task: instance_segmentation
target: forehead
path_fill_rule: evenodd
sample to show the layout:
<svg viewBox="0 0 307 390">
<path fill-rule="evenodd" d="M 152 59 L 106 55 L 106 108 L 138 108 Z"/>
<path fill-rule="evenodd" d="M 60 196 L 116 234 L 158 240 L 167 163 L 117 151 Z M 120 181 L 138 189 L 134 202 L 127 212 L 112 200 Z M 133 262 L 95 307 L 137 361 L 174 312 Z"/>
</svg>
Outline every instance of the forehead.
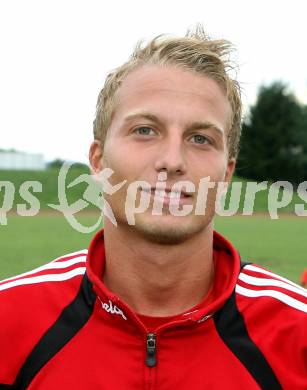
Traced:
<svg viewBox="0 0 307 390">
<path fill-rule="evenodd" d="M 231 108 L 225 93 L 219 84 L 214 80 L 209 77 L 189 70 L 185 70 L 174 66 L 150 65 L 145 65 L 130 72 L 124 79 L 116 95 L 116 103 L 114 112 L 114 116 L 122 116 L 128 113 L 142 109 L 149 111 L 158 111 L 153 114 L 166 114 L 170 117 L 172 113 L 170 111 L 170 106 L 180 109 L 182 116 L 192 115 L 197 116 L 206 115 L 210 114 L 223 123 L 222 127 L 226 127 L 231 113 Z M 179 112 L 173 112 L 173 115 L 179 117 Z"/>
</svg>

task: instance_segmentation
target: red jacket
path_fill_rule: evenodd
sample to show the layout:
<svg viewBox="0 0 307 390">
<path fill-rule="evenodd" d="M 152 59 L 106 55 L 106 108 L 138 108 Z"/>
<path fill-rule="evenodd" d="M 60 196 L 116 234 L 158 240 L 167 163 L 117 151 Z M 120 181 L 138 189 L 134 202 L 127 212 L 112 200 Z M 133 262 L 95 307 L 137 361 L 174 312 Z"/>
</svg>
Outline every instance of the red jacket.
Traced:
<svg viewBox="0 0 307 390">
<path fill-rule="evenodd" d="M 83 389 L 132 390 L 143 389 L 176 390 L 225 389 L 229 390 L 246 389 L 287 389 L 292 390 L 307 389 L 307 307 L 306 290 L 283 278 L 255 265 L 240 265 L 240 258 L 235 248 L 218 233 L 214 234 L 215 281 L 213 289 L 203 302 L 188 312 L 168 319 L 157 319 L 138 316 L 123 302 L 106 288 L 100 279 L 104 268 L 104 251 L 103 232 L 99 232 L 91 243 L 88 254 L 84 251 L 62 257 L 33 271 L 0 282 L 0 389 L 21 389 L 42 390 Z"/>
</svg>

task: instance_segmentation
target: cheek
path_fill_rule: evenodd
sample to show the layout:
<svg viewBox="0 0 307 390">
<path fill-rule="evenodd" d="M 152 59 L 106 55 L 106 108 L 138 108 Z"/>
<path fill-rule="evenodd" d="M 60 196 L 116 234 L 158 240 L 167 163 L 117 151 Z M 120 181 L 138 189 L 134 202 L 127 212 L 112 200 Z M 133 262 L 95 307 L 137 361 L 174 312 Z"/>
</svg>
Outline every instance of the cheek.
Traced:
<svg viewBox="0 0 307 390">
<path fill-rule="evenodd" d="M 116 176 L 121 176 L 124 174 L 125 168 L 125 164 L 123 160 L 123 154 L 119 148 L 111 142 L 108 142 L 105 146 L 103 160 L 103 167 L 113 169 L 114 173 L 111 178 L 110 181 Z"/>
<path fill-rule="evenodd" d="M 225 157 L 217 154 L 212 154 L 211 156 L 207 155 L 206 158 L 201 161 L 201 163 L 198 162 L 198 169 L 195 168 L 195 172 L 200 172 L 199 180 L 206 177 L 210 176 L 210 181 L 223 181 L 224 179 L 227 167 L 227 163 Z"/>
<path fill-rule="evenodd" d="M 113 172 L 112 176 L 108 179 L 111 185 L 115 186 L 122 181 L 127 180 L 126 184 L 118 191 L 117 196 L 122 196 L 122 193 L 126 193 L 128 185 L 138 179 L 140 175 L 140 171 L 142 171 L 142 166 L 141 168 L 139 161 L 137 164 L 130 156 L 126 158 L 127 153 L 121 153 L 118 149 L 116 152 L 112 152 L 111 154 L 107 153 L 105 157 L 105 163 L 104 167 L 110 168 Z"/>
</svg>

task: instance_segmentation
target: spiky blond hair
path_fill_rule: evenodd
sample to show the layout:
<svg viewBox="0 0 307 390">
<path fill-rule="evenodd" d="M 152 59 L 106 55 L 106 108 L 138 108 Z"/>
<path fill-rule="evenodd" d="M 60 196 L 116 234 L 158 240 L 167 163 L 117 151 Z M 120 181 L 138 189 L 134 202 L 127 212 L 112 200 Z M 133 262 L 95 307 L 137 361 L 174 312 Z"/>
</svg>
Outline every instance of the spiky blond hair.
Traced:
<svg viewBox="0 0 307 390">
<path fill-rule="evenodd" d="M 138 43 L 134 51 L 128 61 L 111 72 L 107 77 L 103 88 L 100 92 L 98 97 L 96 109 L 96 116 L 94 122 L 94 138 L 100 141 L 103 147 L 108 129 L 110 125 L 115 106 L 115 96 L 118 89 L 125 78 L 129 73 L 139 67 L 146 65 L 169 65 L 192 71 L 198 74 L 207 76 L 216 81 L 225 92 L 231 106 L 232 111 L 227 135 L 228 153 L 229 158 L 236 157 L 238 153 L 241 130 L 241 124 L 242 106 L 240 88 L 239 83 L 228 74 L 234 69 L 234 65 L 230 60 L 230 56 L 233 51 L 233 47 L 230 42 L 222 39 L 211 39 L 204 31 L 202 25 L 197 25 L 194 29 L 188 30 L 187 34 L 183 37 L 170 37 L 165 35 L 161 35 L 155 38 L 146 44 L 142 42 Z"/>
</svg>

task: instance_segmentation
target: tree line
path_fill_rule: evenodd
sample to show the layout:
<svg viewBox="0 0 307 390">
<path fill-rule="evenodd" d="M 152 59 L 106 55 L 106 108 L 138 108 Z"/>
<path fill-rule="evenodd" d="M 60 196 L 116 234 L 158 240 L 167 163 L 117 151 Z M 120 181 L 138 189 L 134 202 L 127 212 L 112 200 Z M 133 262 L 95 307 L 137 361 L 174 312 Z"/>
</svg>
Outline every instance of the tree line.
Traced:
<svg viewBox="0 0 307 390">
<path fill-rule="evenodd" d="M 299 103 L 294 95 L 288 89 L 286 85 L 280 82 L 275 82 L 268 86 L 262 86 L 259 90 L 258 96 L 255 104 L 251 107 L 249 112 L 243 122 L 242 129 L 241 148 L 237 165 L 237 175 L 258 181 L 267 180 L 275 181 L 280 180 L 290 181 L 293 185 L 297 185 L 301 182 L 307 179 L 307 107 Z"/>
</svg>

